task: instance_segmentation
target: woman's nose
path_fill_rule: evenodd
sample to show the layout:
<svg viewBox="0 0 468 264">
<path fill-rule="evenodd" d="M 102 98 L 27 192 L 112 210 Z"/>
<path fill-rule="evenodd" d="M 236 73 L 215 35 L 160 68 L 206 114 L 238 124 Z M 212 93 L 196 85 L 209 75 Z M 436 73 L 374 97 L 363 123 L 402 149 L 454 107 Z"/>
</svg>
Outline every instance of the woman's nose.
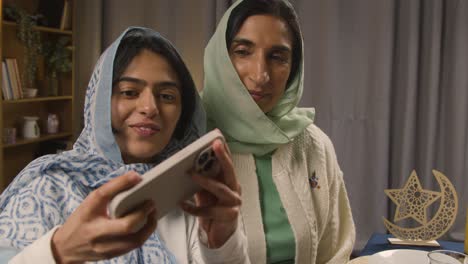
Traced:
<svg viewBox="0 0 468 264">
<path fill-rule="evenodd" d="M 252 71 L 250 75 L 251 80 L 258 86 L 262 86 L 270 81 L 270 74 L 269 74 L 267 62 L 262 58 L 257 58 L 252 68 L 251 69 Z"/>
<path fill-rule="evenodd" d="M 149 118 L 151 118 L 160 113 L 158 112 L 157 101 L 151 89 L 147 88 L 149 89 L 145 89 L 141 92 L 139 97 L 137 101 L 137 111 L 142 114 L 148 117 Z"/>
</svg>

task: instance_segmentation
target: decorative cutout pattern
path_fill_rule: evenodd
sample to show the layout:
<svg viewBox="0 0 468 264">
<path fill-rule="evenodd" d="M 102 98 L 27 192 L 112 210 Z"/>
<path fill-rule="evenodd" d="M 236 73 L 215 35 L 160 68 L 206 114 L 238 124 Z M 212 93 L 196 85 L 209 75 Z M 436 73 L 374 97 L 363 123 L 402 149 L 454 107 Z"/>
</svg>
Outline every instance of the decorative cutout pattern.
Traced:
<svg viewBox="0 0 468 264">
<path fill-rule="evenodd" d="M 394 221 L 398 221 L 408 218 L 412 218 L 422 225 L 414 228 L 406 228 L 398 226 L 389 221 L 385 218 L 382 218 L 386 227 L 394 236 L 403 240 L 421 240 L 425 241 L 432 240 L 439 238 L 448 231 L 455 221 L 458 209 L 458 197 L 455 189 L 447 177 L 440 172 L 434 170 L 432 171 L 440 187 L 441 192 L 423 190 L 414 169 L 405 185 L 402 189 L 388 189 L 384 191 L 394 203 L 397 204 L 397 208 Z M 436 213 L 431 220 L 427 222 L 426 210 L 431 204 L 439 199 L 440 198 L 440 206 Z"/>
</svg>

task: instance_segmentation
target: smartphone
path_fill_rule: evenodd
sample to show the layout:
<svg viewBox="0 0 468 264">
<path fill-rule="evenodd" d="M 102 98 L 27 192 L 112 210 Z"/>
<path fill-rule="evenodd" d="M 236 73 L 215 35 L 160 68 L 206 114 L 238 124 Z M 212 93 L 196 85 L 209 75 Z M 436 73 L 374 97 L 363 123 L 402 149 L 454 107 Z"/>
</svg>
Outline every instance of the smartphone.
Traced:
<svg viewBox="0 0 468 264">
<path fill-rule="evenodd" d="M 190 198 L 201 189 L 191 178 L 189 171 L 193 170 L 207 177 L 215 177 L 221 169 L 214 152 L 211 146 L 214 140 L 219 139 L 225 142 L 223 135 L 217 128 L 201 137 L 186 147 L 176 153 L 147 172 L 142 176 L 143 180 L 133 187 L 118 194 L 112 199 L 108 206 L 108 215 L 112 218 L 118 218 L 123 216 L 145 201 L 151 199 L 155 202 L 158 218 L 159 219 L 178 206 L 180 202 Z"/>
</svg>

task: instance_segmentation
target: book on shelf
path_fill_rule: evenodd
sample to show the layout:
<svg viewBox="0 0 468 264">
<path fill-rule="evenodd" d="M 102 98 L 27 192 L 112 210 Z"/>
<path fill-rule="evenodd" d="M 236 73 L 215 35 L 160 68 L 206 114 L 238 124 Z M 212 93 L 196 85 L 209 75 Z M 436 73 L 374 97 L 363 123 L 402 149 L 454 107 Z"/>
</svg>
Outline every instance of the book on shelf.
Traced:
<svg viewBox="0 0 468 264">
<path fill-rule="evenodd" d="M 7 58 L 5 59 L 7 72 L 9 77 L 11 86 L 12 94 L 12 99 L 16 100 L 22 98 L 22 89 L 21 80 L 18 68 L 18 65 L 16 61 L 16 58 Z"/>
<path fill-rule="evenodd" d="M 17 100 L 17 95 L 16 91 L 17 87 L 17 83 L 16 74 L 12 71 L 14 71 L 14 67 L 10 59 L 5 59 L 7 72 L 8 77 L 10 81 L 11 87 L 11 99 L 15 100 L 16 98 Z"/>
<path fill-rule="evenodd" d="M 13 99 L 12 94 L 12 89 L 8 71 L 7 66 L 5 61 L 2 61 L 2 92 L 4 100 L 11 100 Z"/>
<path fill-rule="evenodd" d="M 18 81 L 18 90 L 19 98 L 17 99 L 22 99 L 23 97 L 23 91 L 22 82 L 20 76 L 18 64 L 16 59 L 13 59 L 14 69 L 15 75 L 16 73 L 16 78 Z"/>
<path fill-rule="evenodd" d="M 63 30 L 67 30 L 71 29 L 72 25 L 72 0 L 64 0 L 64 3 L 62 15 L 60 23 L 60 29 Z"/>
</svg>

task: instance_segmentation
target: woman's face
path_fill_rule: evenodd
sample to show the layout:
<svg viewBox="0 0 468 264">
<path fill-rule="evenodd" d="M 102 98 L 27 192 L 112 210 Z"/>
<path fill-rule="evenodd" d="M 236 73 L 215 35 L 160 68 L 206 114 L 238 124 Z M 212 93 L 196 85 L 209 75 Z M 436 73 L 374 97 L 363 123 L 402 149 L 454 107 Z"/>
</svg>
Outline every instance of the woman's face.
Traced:
<svg viewBox="0 0 468 264">
<path fill-rule="evenodd" d="M 287 81 L 290 74 L 292 61 L 292 36 L 286 23 L 280 18 L 270 15 L 254 15 L 247 18 L 234 38 L 229 49 L 229 54 L 232 62 L 242 82 L 249 92 L 253 99 L 264 113 L 271 111 L 283 94 L 285 90 Z"/>
<path fill-rule="evenodd" d="M 160 55 L 145 49 L 135 56 L 121 76 L 114 85 L 111 100 L 112 114 L 111 118 L 116 140 L 120 149 L 125 163 L 143 163 L 152 162 L 156 154 L 160 153 L 170 140 L 180 117 L 182 108 L 181 103 L 180 83 L 176 73 L 165 58 Z"/>
</svg>

